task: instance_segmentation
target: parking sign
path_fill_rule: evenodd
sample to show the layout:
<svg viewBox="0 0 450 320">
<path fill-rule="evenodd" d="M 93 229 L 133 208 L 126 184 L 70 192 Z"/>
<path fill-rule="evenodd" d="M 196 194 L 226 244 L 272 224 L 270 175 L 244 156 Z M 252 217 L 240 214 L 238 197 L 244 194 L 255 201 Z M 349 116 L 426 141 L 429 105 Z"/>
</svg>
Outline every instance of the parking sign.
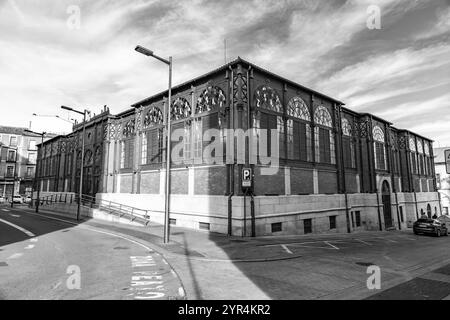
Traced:
<svg viewBox="0 0 450 320">
<path fill-rule="evenodd" d="M 450 150 L 446 150 L 445 153 L 446 168 L 447 174 L 450 174 Z"/>
<path fill-rule="evenodd" d="M 253 176 L 252 169 L 250 168 L 244 168 L 242 171 L 242 187 L 245 188 L 251 188 L 252 186 L 252 180 Z"/>
</svg>

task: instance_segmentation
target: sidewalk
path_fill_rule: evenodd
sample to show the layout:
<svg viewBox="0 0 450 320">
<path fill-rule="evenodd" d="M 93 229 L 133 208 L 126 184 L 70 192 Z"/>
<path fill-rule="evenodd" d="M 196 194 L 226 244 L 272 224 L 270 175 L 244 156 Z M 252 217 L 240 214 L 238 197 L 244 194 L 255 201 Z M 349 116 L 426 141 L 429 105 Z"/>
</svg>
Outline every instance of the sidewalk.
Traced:
<svg viewBox="0 0 450 320">
<path fill-rule="evenodd" d="M 351 239 L 357 236 L 364 239 L 364 237 L 382 237 L 387 234 L 392 234 L 392 232 L 374 232 L 346 234 L 317 234 L 305 235 L 249 238 L 235 237 L 229 237 L 225 235 L 194 230 L 171 226 L 170 244 L 163 244 L 163 226 L 155 223 L 151 223 L 147 226 L 138 226 L 127 224 L 122 224 L 83 217 L 82 223 L 96 227 L 105 228 L 109 230 L 119 232 L 149 242 L 170 253 L 180 255 L 188 256 L 193 259 L 212 261 L 245 262 L 260 262 L 295 259 L 303 256 L 291 252 L 287 249 L 283 249 L 282 244 L 292 241 L 294 242 L 325 241 L 328 239 Z M 70 220 L 76 222 L 75 217 L 75 213 L 65 213 L 57 212 L 41 207 L 40 212 L 50 215 L 56 215 Z"/>
</svg>

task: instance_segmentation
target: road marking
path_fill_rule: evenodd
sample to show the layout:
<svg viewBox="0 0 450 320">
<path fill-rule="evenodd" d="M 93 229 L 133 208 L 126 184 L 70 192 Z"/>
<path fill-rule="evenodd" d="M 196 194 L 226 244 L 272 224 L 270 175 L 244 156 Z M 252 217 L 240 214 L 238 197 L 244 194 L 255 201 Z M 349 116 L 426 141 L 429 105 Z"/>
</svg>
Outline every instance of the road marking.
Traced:
<svg viewBox="0 0 450 320">
<path fill-rule="evenodd" d="M 21 257 L 22 255 L 23 257 L 23 253 L 16 253 L 7 258 L 7 260 L 17 259 Z"/>
<path fill-rule="evenodd" d="M 38 238 L 33 238 L 29 240 L 31 241 L 29 242 L 33 242 L 34 243 L 38 242 Z"/>
<path fill-rule="evenodd" d="M 15 218 L 19 218 L 22 216 L 19 215 L 9 214 L 10 216 Z"/>
<path fill-rule="evenodd" d="M 160 253 L 156 252 L 152 249 L 144 244 L 121 235 L 114 233 L 103 231 L 97 230 L 87 226 L 83 226 L 73 222 L 53 217 L 42 214 L 38 214 L 27 212 L 28 214 L 53 220 L 58 221 L 75 226 L 81 229 L 86 230 L 93 232 L 104 234 L 115 237 L 120 238 L 140 246 L 145 249 L 150 253 L 163 257 Z M 184 286 L 181 279 L 171 265 L 168 263 L 169 268 L 174 271 L 181 286 Z M 140 297 L 136 297 L 136 299 L 140 300 L 155 299 L 150 296 L 144 295 Z M 161 290 L 161 286 L 157 286 L 156 289 Z M 139 286 L 135 290 L 140 291 Z M 127 296 L 133 296 L 133 294 Z M 183 291 L 184 293 L 184 288 Z"/>
<path fill-rule="evenodd" d="M 326 241 L 323 242 L 328 245 L 337 250 L 339 250 L 339 248 Z"/>
<path fill-rule="evenodd" d="M 180 296 L 183 297 L 185 296 L 185 292 L 183 288 L 181 286 L 178 290 Z"/>
<path fill-rule="evenodd" d="M 30 237 L 35 237 L 35 235 L 31 232 L 21 227 L 11 223 L 2 219 L 0 219 L 0 222 L 2 222 L 21 231 Z"/>
<path fill-rule="evenodd" d="M 281 245 L 281 246 L 288 254 L 292 254 L 294 253 L 290 250 L 289 249 L 286 245 Z"/>
<path fill-rule="evenodd" d="M 371 246 L 373 245 L 363 240 L 359 239 L 354 239 L 359 242 L 360 242 L 369 246 Z"/>
<path fill-rule="evenodd" d="M 10 212 L 10 210 L 6 209 L 2 209 L 2 211 L 6 212 Z"/>
<path fill-rule="evenodd" d="M 34 248 L 36 246 L 34 245 L 29 245 L 23 249 L 28 250 L 30 250 Z"/>
</svg>

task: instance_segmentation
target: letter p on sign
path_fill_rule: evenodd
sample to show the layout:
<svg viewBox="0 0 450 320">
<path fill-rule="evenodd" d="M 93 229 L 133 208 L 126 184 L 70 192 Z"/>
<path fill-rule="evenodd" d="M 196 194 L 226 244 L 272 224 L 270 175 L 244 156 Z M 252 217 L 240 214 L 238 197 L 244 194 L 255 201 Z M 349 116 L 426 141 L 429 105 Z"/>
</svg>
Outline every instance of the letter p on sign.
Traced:
<svg viewBox="0 0 450 320">
<path fill-rule="evenodd" d="M 242 187 L 245 188 L 251 188 L 252 186 L 252 180 L 253 176 L 252 169 L 250 168 L 244 168 L 242 171 Z"/>
</svg>

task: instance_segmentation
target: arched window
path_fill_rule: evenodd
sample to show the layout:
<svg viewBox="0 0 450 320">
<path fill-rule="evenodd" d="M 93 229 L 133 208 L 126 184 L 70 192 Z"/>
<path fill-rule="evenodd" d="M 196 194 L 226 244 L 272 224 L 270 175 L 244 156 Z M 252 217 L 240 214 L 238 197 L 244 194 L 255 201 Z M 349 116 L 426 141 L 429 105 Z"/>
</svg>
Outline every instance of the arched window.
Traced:
<svg viewBox="0 0 450 320">
<path fill-rule="evenodd" d="M 277 144 L 279 147 L 279 158 L 286 158 L 285 140 L 286 142 L 285 133 L 285 121 L 283 115 L 283 107 L 281 103 L 281 100 L 276 90 L 268 86 L 261 86 L 255 91 L 255 95 L 256 108 L 259 108 L 254 115 L 254 127 L 257 131 L 259 136 L 263 133 L 267 138 L 267 143 L 264 147 L 260 142 L 263 140 L 258 139 L 259 151 L 259 155 L 266 155 L 272 158 L 272 151 Z M 272 141 L 271 136 L 271 130 L 278 130 L 279 136 L 279 141 Z M 264 132 L 260 130 L 265 130 Z"/>
<path fill-rule="evenodd" d="M 148 110 L 148 111 L 145 116 L 143 121 L 143 125 L 144 129 L 146 129 L 150 127 L 161 125 L 164 123 L 164 117 L 163 113 L 160 108 L 153 106 Z"/>
<path fill-rule="evenodd" d="M 198 99 L 195 111 L 196 114 L 200 114 L 214 110 L 219 110 L 225 107 L 226 102 L 226 98 L 224 93 L 222 89 L 216 86 L 209 86 L 206 90 L 205 89 Z"/>
<path fill-rule="evenodd" d="M 350 168 L 356 168 L 355 141 L 354 143 L 353 136 L 352 127 L 350 123 L 347 119 L 343 117 L 341 123 L 342 121 L 343 144 L 342 149 L 343 147 L 344 165 L 345 167 Z"/>
<path fill-rule="evenodd" d="M 171 110 L 171 119 L 176 121 L 177 120 L 188 118 L 191 116 L 191 107 L 189 103 L 185 98 L 179 97 L 173 102 Z"/>
<path fill-rule="evenodd" d="M 333 124 L 331 116 L 328 110 L 323 106 L 317 106 L 314 114 L 315 130 L 315 161 L 322 163 L 336 164 L 335 145 L 335 139 L 333 131 Z"/>
<path fill-rule="evenodd" d="M 306 104 L 300 97 L 293 97 L 289 102 L 287 108 L 287 113 L 288 117 L 287 124 L 287 137 L 288 159 L 295 160 L 312 161 L 311 131 L 311 127 L 310 123 L 311 119 L 310 113 Z"/>
<path fill-rule="evenodd" d="M 261 86 L 256 90 L 255 95 L 256 107 L 277 112 L 282 114 L 283 110 L 280 97 L 276 91 L 272 88 L 268 86 Z"/>
<path fill-rule="evenodd" d="M 424 175 L 425 174 L 424 165 L 424 151 L 422 142 L 419 139 L 417 142 L 417 152 L 418 168 L 418 172 L 420 175 Z"/>
<path fill-rule="evenodd" d="M 85 153 L 84 160 L 84 166 L 91 166 L 93 163 L 93 155 L 91 150 L 87 150 Z"/>
<path fill-rule="evenodd" d="M 409 142 L 410 155 L 411 163 L 411 170 L 413 174 L 417 174 L 419 173 L 418 166 L 418 158 L 416 142 L 414 138 L 412 137 L 410 137 Z"/>
<path fill-rule="evenodd" d="M 385 138 L 385 134 L 382 128 L 381 127 L 377 125 L 373 127 L 374 150 L 375 165 L 375 169 L 380 170 L 387 170 L 387 160 L 386 153 Z"/>
<path fill-rule="evenodd" d="M 158 164 L 162 163 L 163 151 L 163 138 L 164 130 L 163 126 L 164 122 L 164 115 L 160 107 L 152 106 L 147 112 L 144 118 L 143 123 L 144 132 L 142 132 L 141 141 L 141 165 Z"/>
<path fill-rule="evenodd" d="M 428 142 L 425 142 L 424 145 L 424 162 L 425 160 L 424 167 L 425 175 L 431 176 L 432 174 L 431 163 L 431 159 L 430 148 Z"/>
</svg>

